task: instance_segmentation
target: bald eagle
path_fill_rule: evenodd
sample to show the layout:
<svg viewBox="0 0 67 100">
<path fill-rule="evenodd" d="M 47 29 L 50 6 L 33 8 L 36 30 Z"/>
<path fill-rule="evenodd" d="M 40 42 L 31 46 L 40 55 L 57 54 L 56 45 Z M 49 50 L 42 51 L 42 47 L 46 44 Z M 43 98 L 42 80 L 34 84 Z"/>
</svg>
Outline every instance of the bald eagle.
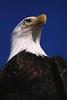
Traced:
<svg viewBox="0 0 67 100">
<path fill-rule="evenodd" d="M 0 99 L 3 100 L 67 100 L 66 89 L 65 91 L 66 85 L 66 78 L 64 80 L 64 76 L 67 68 L 67 64 L 62 57 L 56 56 L 52 57 L 52 58 L 48 56 L 42 48 L 41 49 L 40 42 L 41 32 L 43 24 L 46 23 L 46 19 L 47 19 L 45 14 L 40 14 L 42 15 L 36 16 L 28 17 L 22 20 L 15 28 L 12 33 L 11 42 L 11 49 L 10 54 L 8 58 L 7 62 L 4 66 L 4 68 L 1 72 L 0 70 Z"/>
</svg>

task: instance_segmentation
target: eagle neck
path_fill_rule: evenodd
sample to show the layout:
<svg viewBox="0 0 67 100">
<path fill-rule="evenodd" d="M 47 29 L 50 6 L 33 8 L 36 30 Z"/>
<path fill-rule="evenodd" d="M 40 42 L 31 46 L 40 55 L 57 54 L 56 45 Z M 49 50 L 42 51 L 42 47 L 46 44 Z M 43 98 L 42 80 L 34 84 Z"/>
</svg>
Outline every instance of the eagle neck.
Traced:
<svg viewBox="0 0 67 100">
<path fill-rule="evenodd" d="M 20 37 L 14 37 L 14 35 L 11 41 L 11 49 L 10 54 L 8 60 L 8 61 L 13 57 L 20 52 L 25 50 L 27 52 L 34 54 L 38 56 L 47 56 L 45 52 L 43 50 L 40 45 L 40 34 L 36 34 L 31 31 L 29 31 L 26 35 L 24 34 Z"/>
</svg>

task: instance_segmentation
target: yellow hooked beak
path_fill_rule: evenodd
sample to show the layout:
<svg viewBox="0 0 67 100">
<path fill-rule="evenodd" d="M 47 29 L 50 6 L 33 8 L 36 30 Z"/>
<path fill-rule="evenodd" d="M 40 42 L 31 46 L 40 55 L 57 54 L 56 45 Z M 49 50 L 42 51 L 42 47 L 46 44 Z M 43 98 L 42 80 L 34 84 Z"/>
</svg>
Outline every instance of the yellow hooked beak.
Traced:
<svg viewBox="0 0 67 100">
<path fill-rule="evenodd" d="M 46 23 L 47 18 L 45 14 L 42 14 L 36 17 L 36 20 L 37 18 L 36 24 L 42 24 Z"/>
</svg>

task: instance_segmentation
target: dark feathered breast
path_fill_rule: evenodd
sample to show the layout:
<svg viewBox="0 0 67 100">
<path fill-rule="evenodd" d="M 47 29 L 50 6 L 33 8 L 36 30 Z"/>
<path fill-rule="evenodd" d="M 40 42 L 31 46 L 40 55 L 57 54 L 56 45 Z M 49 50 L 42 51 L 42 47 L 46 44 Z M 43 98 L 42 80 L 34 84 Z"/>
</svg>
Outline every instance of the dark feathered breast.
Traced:
<svg viewBox="0 0 67 100">
<path fill-rule="evenodd" d="M 48 58 L 49 57 L 45 57 L 43 58 L 39 56 L 38 58 L 36 55 L 22 51 L 24 52 L 21 52 L 12 58 L 4 67 L 5 67 L 3 71 L 1 71 L 0 76 L 0 98 L 2 98 L 2 100 L 31 100 L 38 100 L 36 99 L 41 100 L 65 100 L 66 96 L 63 83 L 61 76 L 60 76 L 58 68 L 56 62 L 55 62 L 56 60 Z"/>
</svg>

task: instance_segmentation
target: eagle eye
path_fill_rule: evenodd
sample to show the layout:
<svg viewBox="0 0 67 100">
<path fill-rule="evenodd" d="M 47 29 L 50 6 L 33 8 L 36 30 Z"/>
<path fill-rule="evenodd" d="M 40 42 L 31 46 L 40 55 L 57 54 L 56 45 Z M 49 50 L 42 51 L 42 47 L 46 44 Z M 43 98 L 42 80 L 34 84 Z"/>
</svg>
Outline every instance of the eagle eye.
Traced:
<svg viewBox="0 0 67 100">
<path fill-rule="evenodd" d="M 33 20 L 29 19 L 25 19 L 26 24 L 27 23 L 29 23 Z"/>
<path fill-rule="evenodd" d="M 23 23 L 23 25 L 27 25 L 31 23 L 32 20 L 30 19 L 25 19 Z"/>
<path fill-rule="evenodd" d="M 23 28 L 24 27 L 31 25 L 33 20 L 30 18 L 26 19 L 25 19 L 22 24 Z"/>
</svg>

